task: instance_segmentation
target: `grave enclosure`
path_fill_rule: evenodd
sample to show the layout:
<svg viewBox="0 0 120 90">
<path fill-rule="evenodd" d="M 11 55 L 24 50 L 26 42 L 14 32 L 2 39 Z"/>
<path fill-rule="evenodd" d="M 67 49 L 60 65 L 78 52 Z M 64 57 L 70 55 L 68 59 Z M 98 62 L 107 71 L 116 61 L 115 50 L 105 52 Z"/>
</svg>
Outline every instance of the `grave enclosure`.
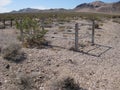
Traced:
<svg viewBox="0 0 120 90">
<path fill-rule="evenodd" d="M 82 23 L 82 24 L 78 22 L 79 23 L 74 23 L 73 30 L 71 30 L 74 32 L 71 32 L 71 31 L 66 29 L 66 27 L 63 31 L 62 29 L 62 34 L 64 35 L 59 36 L 56 32 L 52 33 L 54 34 L 50 36 L 51 35 L 45 36 L 53 40 L 57 40 L 56 41 L 54 41 L 59 43 L 59 45 L 57 44 L 56 46 L 56 43 L 55 43 L 50 46 L 60 47 L 60 48 L 72 50 L 78 52 L 89 55 L 97 57 L 99 57 L 106 52 L 112 48 L 112 47 L 107 46 L 103 45 L 97 44 L 97 42 L 95 42 L 95 30 L 96 32 L 95 25 L 95 20 L 91 20 L 93 21 L 90 21 L 90 23 Z M 89 29 L 87 29 L 83 30 L 82 27 L 85 26 L 87 26 L 85 25 L 89 26 Z M 71 44 L 72 47 L 66 47 L 67 45 L 66 46 L 64 43 L 69 44 Z M 72 41 L 72 43 L 67 43 L 68 41 Z M 81 42 L 82 39 L 83 41 L 83 38 L 85 42 Z M 69 32 L 64 32 L 64 31 L 68 31 Z M 71 38 L 70 35 L 70 34 L 72 34 Z M 64 39 L 64 42 L 61 41 Z M 63 43 L 65 45 L 63 46 Z M 85 33 L 82 32 L 84 31 Z M 99 53 L 96 53 L 97 52 Z"/>
<path fill-rule="evenodd" d="M 52 36 L 50 35 L 45 35 L 45 39 L 47 36 L 47 38 L 52 39 L 57 39 L 58 42 L 60 42 L 59 39 L 66 40 L 65 42 L 68 40 L 72 41 L 72 47 L 70 47 L 68 48 L 67 49 L 74 50 L 74 51 L 89 55 L 93 56 L 97 56 L 98 57 L 102 55 L 104 53 L 110 49 L 111 49 L 111 47 L 102 45 L 96 44 L 95 39 L 95 20 L 92 20 L 91 23 L 87 24 L 74 23 L 74 26 L 73 31 L 75 32 L 71 32 L 71 31 L 66 33 L 64 32 L 62 33 L 66 35 L 58 36 L 60 35 L 55 35 L 55 32 Z M 6 27 L 7 26 L 12 27 L 13 25 L 13 19 L 6 20 L 4 19 L 2 20 L 0 20 L 2 24 L 2 27 L 0 28 L 5 29 Z M 92 34 L 84 35 L 84 33 L 81 33 L 81 29 L 82 31 L 81 27 L 84 25 L 89 25 L 91 29 L 89 32 Z M 100 47 L 105 48 L 103 51 L 98 54 L 90 53 L 90 52 L 99 48 L 102 48 Z M 82 42 L 78 42 L 84 38 L 84 40 L 87 36 L 89 39 L 88 43 L 86 44 L 90 44 L 88 45 L 85 44 L 87 43 L 83 44 Z M 44 23 L 44 19 L 43 19 L 40 21 L 42 30 L 45 30 L 46 28 L 46 26 Z M 55 47 L 53 46 L 61 47 L 65 49 L 66 49 L 66 48 L 67 47 L 64 47 L 50 44 L 48 45 Z M 87 46 L 91 47 L 91 48 L 85 51 L 85 50 L 82 49 L 85 48 L 83 49 L 87 48 Z M 20 32 L 21 30 L 21 36 L 23 35 L 23 31 L 21 26 Z M 72 38 L 68 37 L 65 36 L 69 36 L 69 34 L 72 34 Z M 22 20 L 20 20 L 20 23 L 22 23 Z M 53 28 L 51 27 L 47 27 L 48 28 Z M 54 28 L 54 26 L 52 27 Z M 66 31 L 65 29 L 64 31 Z M 57 33 L 57 30 L 56 31 Z M 81 37 L 82 36 L 84 37 Z"/>
</svg>

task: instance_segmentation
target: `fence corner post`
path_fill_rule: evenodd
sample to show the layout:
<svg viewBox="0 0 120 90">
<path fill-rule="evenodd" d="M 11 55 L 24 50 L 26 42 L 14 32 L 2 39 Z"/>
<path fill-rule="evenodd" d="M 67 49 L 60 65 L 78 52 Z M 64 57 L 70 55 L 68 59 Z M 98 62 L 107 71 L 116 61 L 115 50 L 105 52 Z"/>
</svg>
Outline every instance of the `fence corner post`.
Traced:
<svg viewBox="0 0 120 90">
<path fill-rule="evenodd" d="M 78 32 L 79 26 L 78 28 L 78 23 L 76 23 L 75 26 L 75 51 L 78 51 Z"/>
<path fill-rule="evenodd" d="M 92 42 L 91 40 L 92 44 L 93 46 L 95 44 L 94 41 L 95 29 L 95 20 L 92 20 Z"/>
</svg>

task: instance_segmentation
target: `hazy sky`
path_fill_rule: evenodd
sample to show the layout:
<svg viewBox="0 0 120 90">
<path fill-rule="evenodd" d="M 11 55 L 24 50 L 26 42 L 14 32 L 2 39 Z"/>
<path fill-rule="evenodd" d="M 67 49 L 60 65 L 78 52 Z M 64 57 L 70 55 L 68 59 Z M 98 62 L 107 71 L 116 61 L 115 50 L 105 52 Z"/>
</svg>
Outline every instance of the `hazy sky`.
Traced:
<svg viewBox="0 0 120 90">
<path fill-rule="evenodd" d="M 71 9 L 78 5 L 82 3 L 86 3 L 96 1 L 94 0 L 0 0 L 0 13 L 7 12 L 14 10 L 17 10 L 25 8 L 34 8 L 43 9 L 58 8 L 62 8 Z M 100 1 L 109 2 L 113 2 L 120 1 L 120 0 L 102 0 Z"/>
</svg>

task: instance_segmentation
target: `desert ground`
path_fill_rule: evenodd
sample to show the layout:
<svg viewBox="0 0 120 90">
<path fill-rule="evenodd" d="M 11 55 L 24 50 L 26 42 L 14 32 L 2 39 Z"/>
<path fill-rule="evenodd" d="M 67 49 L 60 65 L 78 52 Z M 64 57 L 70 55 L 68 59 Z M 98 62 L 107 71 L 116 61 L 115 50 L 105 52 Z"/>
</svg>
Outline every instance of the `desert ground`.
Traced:
<svg viewBox="0 0 120 90">
<path fill-rule="evenodd" d="M 59 90 L 55 88 L 59 87 L 58 83 L 68 77 L 73 78 L 80 88 L 79 90 L 120 90 L 120 24 L 116 23 L 111 20 L 103 20 L 105 21 L 99 23 L 100 27 L 97 29 L 95 29 L 95 45 L 91 45 L 91 25 L 92 23 L 93 22 L 81 19 L 79 20 L 74 20 L 68 23 L 60 24 L 56 23 L 58 22 L 53 23 L 53 27 L 51 28 L 46 28 L 48 31 L 45 37 L 50 43 L 48 44 L 52 45 L 42 49 L 32 48 L 22 48 L 22 49 L 25 53 L 27 57 L 24 61 L 17 63 L 12 62 L 4 59 L 0 55 L 0 90 Z M 2 47 L 3 48 L 11 43 L 22 43 L 17 39 L 17 35 L 19 34 L 17 30 L 13 27 L 13 28 L 0 29 L 0 47 L 2 51 Z M 75 23 L 79 23 L 79 52 L 76 52 L 70 49 L 75 46 L 74 45 L 74 35 L 75 31 L 74 29 Z M 25 82 L 21 82 L 21 79 L 24 79 Z"/>
</svg>

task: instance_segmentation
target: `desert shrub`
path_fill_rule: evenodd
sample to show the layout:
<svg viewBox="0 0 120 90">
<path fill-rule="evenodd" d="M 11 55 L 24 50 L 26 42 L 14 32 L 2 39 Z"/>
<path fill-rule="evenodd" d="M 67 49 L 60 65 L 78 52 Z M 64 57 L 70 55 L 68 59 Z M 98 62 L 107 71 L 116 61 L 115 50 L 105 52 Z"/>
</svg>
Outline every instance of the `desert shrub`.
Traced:
<svg viewBox="0 0 120 90">
<path fill-rule="evenodd" d="M 21 90 L 32 90 L 33 88 L 32 89 L 32 84 L 33 82 L 29 76 L 23 75 L 25 76 L 22 76 L 18 78 L 17 79 L 15 83 L 16 83 L 17 87 Z"/>
<path fill-rule="evenodd" d="M 40 30 L 42 29 L 39 24 L 35 19 L 27 18 L 25 18 L 25 19 L 19 22 L 17 20 L 16 24 L 16 28 L 20 30 L 21 33 L 20 38 L 22 38 L 23 46 L 26 47 L 42 47 L 42 46 L 47 44 L 47 42 L 44 37 L 44 36 L 47 32 L 47 30 Z"/>
<path fill-rule="evenodd" d="M 67 26 L 66 29 L 73 29 L 73 27 L 69 26 Z"/>
<path fill-rule="evenodd" d="M 113 22 L 120 24 L 120 19 L 118 18 L 114 19 L 113 18 Z"/>
<path fill-rule="evenodd" d="M 42 74 L 38 72 L 32 72 L 28 74 L 27 74 L 23 72 L 16 72 L 18 73 L 13 72 L 12 74 L 15 76 L 13 78 L 12 76 L 11 83 L 17 87 L 19 89 L 11 89 L 14 90 L 42 90 L 40 88 L 42 83 L 43 84 L 47 79 L 48 81 L 48 76 L 47 78 L 46 74 Z"/>
<path fill-rule="evenodd" d="M 64 90 L 79 90 L 80 89 L 78 84 L 75 83 L 73 78 L 67 77 L 69 78 L 67 78 L 63 81 L 61 83 L 61 89 Z"/>
<path fill-rule="evenodd" d="M 75 47 L 73 46 L 68 49 L 74 51 L 75 51 Z"/>
<path fill-rule="evenodd" d="M 25 59 L 25 53 L 21 50 L 21 46 L 18 44 L 11 44 L 9 45 L 4 48 L 3 47 L 1 54 L 2 52 L 2 56 L 4 59 L 12 61 L 17 62 L 21 61 Z"/>
<path fill-rule="evenodd" d="M 95 28 L 98 29 L 99 29 L 99 24 L 97 23 L 95 23 Z"/>
<path fill-rule="evenodd" d="M 103 23 L 98 24 L 101 26 L 103 26 Z"/>
<path fill-rule="evenodd" d="M 44 36 L 47 31 L 41 31 L 40 33 L 31 35 L 30 37 L 30 35 L 25 37 L 25 40 L 23 44 L 24 47 L 33 47 L 42 48 L 47 45 L 48 45 L 48 40 L 47 42 L 44 38 Z"/>
<path fill-rule="evenodd" d="M 59 22 L 59 24 L 64 24 L 64 22 Z"/>
<path fill-rule="evenodd" d="M 78 45 L 82 48 L 86 47 L 87 46 L 83 43 L 82 43 Z"/>
<path fill-rule="evenodd" d="M 4 25 L 0 25 L 0 29 L 5 29 L 5 26 Z"/>
<path fill-rule="evenodd" d="M 66 30 L 65 29 L 65 26 L 59 26 L 59 30 L 62 31 Z"/>
<path fill-rule="evenodd" d="M 69 77 L 66 78 L 60 81 L 58 81 L 54 87 L 54 90 L 86 90 L 84 89 L 79 86 L 80 85 L 76 83 L 73 78 Z"/>
</svg>

